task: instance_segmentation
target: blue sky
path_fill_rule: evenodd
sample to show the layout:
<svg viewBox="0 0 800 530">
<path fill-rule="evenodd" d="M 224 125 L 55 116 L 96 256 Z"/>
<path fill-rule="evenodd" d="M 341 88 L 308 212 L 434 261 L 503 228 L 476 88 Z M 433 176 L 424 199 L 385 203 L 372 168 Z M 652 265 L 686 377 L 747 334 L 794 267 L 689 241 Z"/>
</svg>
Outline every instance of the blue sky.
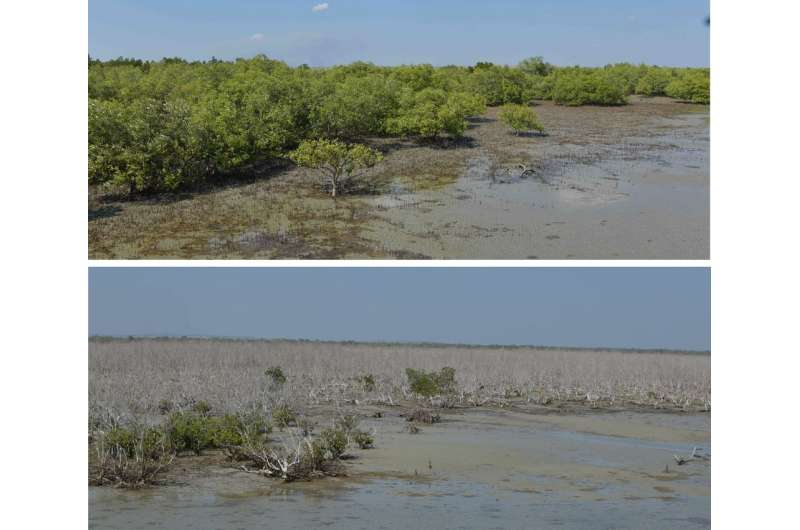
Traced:
<svg viewBox="0 0 800 530">
<path fill-rule="evenodd" d="M 423 341 L 489 344 L 521 344 L 693 349 L 710 349 L 710 270 L 703 268 L 222 268 L 147 268 L 89 268 L 89 332 L 93 335 L 188 335 L 381 341 Z"/>
<path fill-rule="evenodd" d="M 646 0 L 333 0 L 326 2 L 293 0 L 89 0 L 89 54 L 104 59 L 127 55 L 150 60 L 172 55 L 192 59 L 250 57 L 260 52 L 295 65 L 327 66 L 361 60 L 387 65 L 411 63 L 472 64 L 481 60 L 511 65 L 528 56 L 541 55 L 554 64 L 597 66 L 613 62 L 630 62 L 677 66 L 709 66 L 709 28 L 702 22 L 709 13 L 709 0 L 671 0 L 665 3 Z"/>
</svg>

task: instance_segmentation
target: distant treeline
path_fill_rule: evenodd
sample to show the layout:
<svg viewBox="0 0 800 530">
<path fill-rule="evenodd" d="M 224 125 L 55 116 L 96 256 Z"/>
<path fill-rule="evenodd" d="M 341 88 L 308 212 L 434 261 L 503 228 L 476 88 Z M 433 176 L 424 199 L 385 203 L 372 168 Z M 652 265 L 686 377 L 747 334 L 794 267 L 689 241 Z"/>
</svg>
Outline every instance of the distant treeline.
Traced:
<svg viewBox="0 0 800 530">
<path fill-rule="evenodd" d="M 190 62 L 177 58 L 148 61 L 122 58 L 108 61 L 88 60 L 89 128 L 89 182 L 131 195 L 174 190 L 208 182 L 222 181 L 262 163 L 282 159 L 304 139 L 325 138 L 351 142 L 374 136 L 407 137 L 429 140 L 442 136 L 459 138 L 467 130 L 467 118 L 484 113 L 486 105 L 531 104 L 538 100 L 551 100 L 560 105 L 625 105 L 629 95 L 668 96 L 685 102 L 709 103 L 709 70 L 618 64 L 598 68 L 557 67 L 536 56 L 511 67 L 482 62 L 470 67 L 418 65 L 384 67 L 362 62 L 328 68 L 293 67 L 259 54 L 251 60 Z"/>
<path fill-rule="evenodd" d="M 274 339 L 258 338 L 217 337 L 193 336 L 108 336 L 94 335 L 89 337 L 89 342 L 117 342 L 150 341 L 173 342 L 196 341 L 229 342 L 262 343 L 268 344 L 287 343 L 303 343 L 325 345 L 347 345 L 381 347 L 449 348 L 468 349 L 524 349 L 548 351 L 622 352 L 637 353 L 661 353 L 691 355 L 710 355 L 710 351 L 694 350 L 683 350 L 656 348 L 573 347 L 569 346 L 479 344 L 446 343 L 432 342 L 398 342 L 372 341 L 295 339 L 278 338 Z"/>
</svg>

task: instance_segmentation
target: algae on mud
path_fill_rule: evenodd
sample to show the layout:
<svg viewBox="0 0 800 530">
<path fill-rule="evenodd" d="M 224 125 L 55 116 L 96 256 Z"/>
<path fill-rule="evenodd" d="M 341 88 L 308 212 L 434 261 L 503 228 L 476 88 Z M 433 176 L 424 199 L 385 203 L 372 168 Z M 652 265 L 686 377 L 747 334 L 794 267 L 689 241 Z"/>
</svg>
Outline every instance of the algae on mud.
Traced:
<svg viewBox="0 0 800 530">
<path fill-rule="evenodd" d="M 241 259 L 468 258 L 706 259 L 709 254 L 709 175 L 708 108 L 667 99 L 634 97 L 626 107 L 563 107 L 545 102 L 536 109 L 547 131 L 547 136 L 515 136 L 497 121 L 497 109 L 490 109 L 484 117 L 473 119 L 464 139 L 443 143 L 418 144 L 399 139 L 374 139 L 370 142 L 385 153 L 385 161 L 368 174 L 361 192 L 332 199 L 319 189 L 311 172 L 295 168 L 278 168 L 248 182 L 193 193 L 127 202 L 91 195 L 89 214 L 89 258 L 180 258 Z M 532 175 L 518 175 L 520 164 L 535 171 Z"/>
</svg>

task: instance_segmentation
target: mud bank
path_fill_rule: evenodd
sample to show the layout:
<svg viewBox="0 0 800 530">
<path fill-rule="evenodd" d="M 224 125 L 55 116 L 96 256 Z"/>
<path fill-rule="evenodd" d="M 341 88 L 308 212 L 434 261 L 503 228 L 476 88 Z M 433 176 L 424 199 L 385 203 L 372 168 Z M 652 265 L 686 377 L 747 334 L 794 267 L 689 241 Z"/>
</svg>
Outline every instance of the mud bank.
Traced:
<svg viewBox="0 0 800 530">
<path fill-rule="evenodd" d="M 673 455 L 689 455 L 695 446 L 710 452 L 710 415 L 627 412 L 543 416 L 522 412 L 473 409 L 460 412 L 444 412 L 441 424 L 423 425 L 420 434 L 410 434 L 398 412 L 390 410 L 381 419 L 365 419 L 361 425 L 376 432 L 376 448 L 353 452 L 354 459 L 347 461 L 347 476 L 302 483 L 284 484 L 246 473 L 216 459 L 217 465 L 198 466 L 193 457 L 179 462 L 171 472 L 169 485 L 142 491 L 90 488 L 90 528 L 145 528 L 155 526 L 174 528 L 407 528 L 631 528 L 701 528 L 710 526 L 710 460 L 694 459 L 678 467 Z"/>
<path fill-rule="evenodd" d="M 91 258 L 467 258 L 706 259 L 709 253 L 709 132 L 707 107 L 682 104 L 664 98 L 634 99 L 626 107 L 561 107 L 545 102 L 537 108 L 548 135 L 514 136 L 497 119 L 497 109 L 490 109 L 484 117 L 473 120 L 463 141 L 439 145 L 421 145 L 405 140 L 375 139 L 371 142 L 384 151 L 386 160 L 368 176 L 369 185 L 359 194 L 330 199 L 317 188 L 313 174 L 301 169 L 272 169 L 252 181 L 205 192 L 131 202 L 100 201 L 90 196 L 89 251 Z M 532 170 L 523 176 L 520 166 Z"/>
</svg>

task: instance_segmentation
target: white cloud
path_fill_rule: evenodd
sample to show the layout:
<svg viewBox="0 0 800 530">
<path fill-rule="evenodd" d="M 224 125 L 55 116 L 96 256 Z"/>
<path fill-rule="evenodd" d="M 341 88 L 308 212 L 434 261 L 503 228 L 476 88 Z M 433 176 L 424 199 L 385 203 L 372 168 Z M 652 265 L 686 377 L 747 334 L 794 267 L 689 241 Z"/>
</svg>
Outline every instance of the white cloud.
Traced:
<svg viewBox="0 0 800 530">
<path fill-rule="evenodd" d="M 264 34 L 260 33 L 256 33 L 252 35 L 251 34 L 250 39 L 256 41 L 260 41 L 264 39 Z"/>
<path fill-rule="evenodd" d="M 329 6 L 330 5 L 326 2 L 327 3 L 321 3 L 313 6 L 312 8 L 312 12 L 320 12 L 328 10 Z"/>
</svg>

